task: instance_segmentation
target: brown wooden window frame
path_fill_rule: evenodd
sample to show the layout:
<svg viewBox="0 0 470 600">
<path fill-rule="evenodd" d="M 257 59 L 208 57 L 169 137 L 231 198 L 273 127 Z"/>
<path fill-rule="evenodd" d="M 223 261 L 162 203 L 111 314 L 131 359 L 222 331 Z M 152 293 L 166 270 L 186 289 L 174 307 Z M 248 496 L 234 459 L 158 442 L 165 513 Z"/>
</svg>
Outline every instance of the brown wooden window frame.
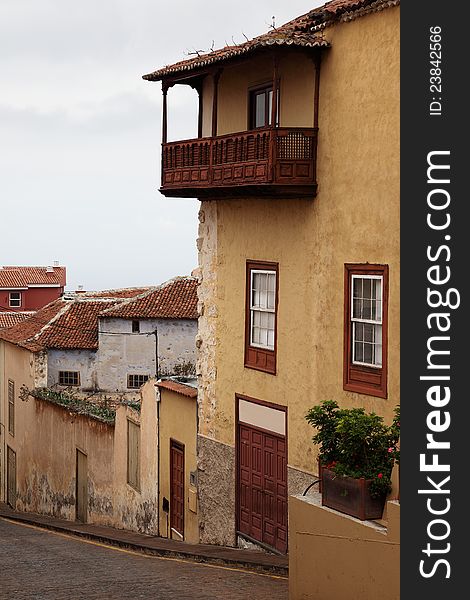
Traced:
<svg viewBox="0 0 470 600">
<path fill-rule="evenodd" d="M 13 380 L 8 380 L 8 431 L 13 437 L 15 433 L 15 384 Z"/>
<path fill-rule="evenodd" d="M 58 379 L 59 385 L 70 387 L 76 387 L 80 386 L 80 371 L 63 370 L 58 372 Z"/>
<path fill-rule="evenodd" d="M 277 366 L 277 333 L 278 311 L 279 285 L 279 264 L 275 262 L 271 262 L 248 260 L 246 263 L 246 282 L 245 305 L 245 342 L 244 367 L 261 371 L 266 373 L 275 375 Z M 251 344 L 251 291 L 252 272 L 257 270 L 273 272 L 276 277 L 274 313 L 274 340 L 273 349 L 263 348 L 258 347 Z"/>
<path fill-rule="evenodd" d="M 136 373 L 132 374 L 128 374 L 127 377 L 127 388 L 130 389 L 138 389 L 147 382 L 150 376 L 147 374 L 143 374 Z"/>
<path fill-rule="evenodd" d="M 140 451 L 141 443 L 141 428 L 139 424 L 127 418 L 127 484 L 140 493 L 141 485 Z M 135 464 L 131 461 L 134 454 Z M 135 444 L 135 447 L 131 448 L 131 444 Z"/>
<path fill-rule="evenodd" d="M 387 399 L 387 375 L 388 369 L 387 365 L 388 329 L 388 296 L 389 272 L 388 265 L 368 264 L 345 264 L 344 279 L 344 353 L 343 386 L 344 390 Z M 382 366 L 376 367 L 353 363 L 352 336 L 351 296 L 353 275 L 362 276 L 380 276 L 382 281 L 382 317 L 381 321 L 382 331 Z"/>
<path fill-rule="evenodd" d="M 269 100 L 269 91 L 273 92 L 273 80 L 254 86 L 248 87 L 248 129 L 252 130 L 265 128 L 273 126 L 270 122 L 271 116 L 271 110 Z M 255 126 L 256 120 L 256 103 L 255 99 L 257 95 L 265 93 L 265 113 L 266 117 L 264 125 Z M 279 126 L 279 121 L 280 107 L 279 109 L 280 91 L 279 82 L 278 80 L 277 107 L 276 122 L 275 126 Z"/>
</svg>

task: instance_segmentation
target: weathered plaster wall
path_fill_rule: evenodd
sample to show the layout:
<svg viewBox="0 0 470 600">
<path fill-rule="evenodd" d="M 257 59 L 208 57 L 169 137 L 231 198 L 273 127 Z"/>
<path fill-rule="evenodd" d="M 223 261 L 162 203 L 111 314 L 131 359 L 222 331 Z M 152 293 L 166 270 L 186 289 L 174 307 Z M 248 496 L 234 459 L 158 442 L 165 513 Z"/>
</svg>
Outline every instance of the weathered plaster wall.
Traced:
<svg viewBox="0 0 470 600">
<path fill-rule="evenodd" d="M 71 349 L 67 350 L 55 349 L 49 349 L 47 352 L 47 386 L 50 387 L 59 382 L 59 371 L 80 371 L 80 388 L 91 390 L 98 389 L 99 382 L 98 369 L 96 361 L 96 352 L 91 350 L 77 350 Z"/>
<path fill-rule="evenodd" d="M 311 440 L 313 431 L 303 417 L 310 407 L 326 399 L 335 399 L 343 406 L 360 406 L 384 416 L 386 422 L 391 422 L 394 408 L 399 402 L 399 8 L 390 9 L 324 30 L 333 47 L 324 52 L 321 72 L 318 159 L 318 193 L 315 199 L 270 200 L 261 198 L 203 201 L 198 246 L 202 281 L 199 291 L 204 311 L 199 320 L 201 343 L 199 357 L 200 387 L 200 433 L 234 448 L 235 441 L 235 392 L 288 407 L 288 464 L 303 476 L 289 474 L 289 493 L 312 480 L 317 470 L 317 455 Z M 343 391 L 344 263 L 367 263 L 389 264 L 389 286 L 388 399 Z M 277 365 L 276 377 L 244 367 L 245 266 L 248 259 L 279 262 L 279 287 Z M 206 507 L 213 502 L 208 485 L 206 494 L 200 488 L 201 514 L 208 514 Z M 234 513 L 230 501 L 226 503 L 224 525 L 233 529 Z M 298 63 L 308 77 L 313 73 L 310 65 Z M 226 125 L 234 130 L 240 129 L 241 120 Z M 304 102 L 303 88 L 299 87 L 296 97 Z M 206 524 L 206 534 L 215 542 L 218 534 L 211 535 Z M 234 475 L 228 485 L 233 489 L 236 481 Z M 221 86 L 220 107 L 225 102 Z M 227 111 L 234 107 L 228 102 Z"/>
<path fill-rule="evenodd" d="M 102 319 L 100 323 L 99 346 L 97 351 L 87 350 L 64 350 L 52 349 L 48 350 L 48 362 L 47 385 L 50 386 L 59 381 L 59 371 L 80 371 L 80 388 L 86 390 L 99 390 L 107 392 L 127 392 L 127 374 L 156 375 L 156 341 L 153 331 L 158 330 L 158 351 L 159 371 L 161 375 L 184 374 L 188 371 L 195 372 L 196 352 L 195 341 L 197 330 L 197 320 L 177 319 L 154 319 L 140 320 L 140 333 L 132 333 L 132 321 L 123 319 Z"/>
<path fill-rule="evenodd" d="M 387 530 L 370 522 L 364 522 L 321 506 L 321 501 L 318 494 L 304 497 L 291 497 L 289 504 L 289 600 L 349 600 L 354 597 L 363 600 L 398 600 L 400 596 L 400 508 L 398 503 L 389 501 L 387 509 L 389 517 Z"/>
<path fill-rule="evenodd" d="M 184 445 L 184 489 L 185 499 L 184 522 L 184 540 L 190 543 L 199 543 L 199 534 L 196 497 L 197 487 L 190 484 L 190 474 L 196 470 L 197 400 L 166 389 L 160 389 L 161 399 L 159 421 L 160 431 L 159 435 L 160 449 L 160 508 L 164 496 L 170 501 L 170 441 L 173 440 Z M 169 518 L 166 513 L 160 510 L 160 532 L 163 537 L 172 537 L 180 539 L 176 534 L 172 536 L 169 525 Z"/>
<path fill-rule="evenodd" d="M 35 425 L 31 421 L 31 402 L 23 402 L 20 398 L 20 392 L 23 385 L 30 389 L 34 388 L 34 379 L 35 367 L 33 354 L 26 350 L 9 343 L 0 340 L 0 501 L 6 501 L 6 468 L 7 444 L 17 455 L 17 463 L 31 432 L 24 432 L 22 424 L 25 419 L 31 428 Z M 8 413 L 8 380 L 13 381 L 15 386 L 15 430 L 13 435 L 9 432 Z"/>
<path fill-rule="evenodd" d="M 52 515 L 74 521 L 75 517 L 76 454 L 77 448 L 87 455 L 88 521 L 113 526 L 113 488 L 112 484 L 114 433 L 114 427 L 82 415 L 70 413 L 65 409 L 45 401 L 30 398 L 25 405 L 18 433 L 23 441 L 21 450 L 17 455 L 18 486 L 17 497 L 17 509 Z"/>
<path fill-rule="evenodd" d="M 197 331 L 197 324 L 196 320 L 174 319 L 152 319 L 140 320 L 140 333 L 132 333 L 132 321 L 121 319 L 102 319 L 100 323 L 99 346 L 97 353 L 98 373 L 99 384 L 101 389 L 109 391 L 127 391 L 127 374 L 143 374 L 151 376 L 155 375 L 156 369 L 156 341 L 153 332 L 158 331 L 158 367 L 160 375 L 174 374 L 175 370 L 189 368 L 194 372 L 196 356 L 195 339 Z"/>
<path fill-rule="evenodd" d="M 142 400 L 140 413 L 130 407 L 122 406 L 118 408 L 116 417 L 114 453 L 114 476 L 113 480 L 114 502 L 114 518 L 116 527 L 137 531 L 151 535 L 158 535 L 157 506 L 157 414 L 154 380 L 148 382 L 142 389 Z M 127 424 L 128 420 L 140 425 L 140 487 L 136 489 L 127 483 Z"/>
</svg>

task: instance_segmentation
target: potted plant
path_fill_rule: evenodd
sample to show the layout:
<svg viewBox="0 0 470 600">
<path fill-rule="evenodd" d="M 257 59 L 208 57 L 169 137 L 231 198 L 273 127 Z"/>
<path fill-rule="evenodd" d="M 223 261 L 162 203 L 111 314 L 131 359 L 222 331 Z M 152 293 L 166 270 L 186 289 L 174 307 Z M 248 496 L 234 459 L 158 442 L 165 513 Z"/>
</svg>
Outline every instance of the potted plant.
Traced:
<svg viewBox="0 0 470 600">
<path fill-rule="evenodd" d="M 340 409 L 336 402 L 329 400 L 311 408 L 305 418 L 317 430 L 312 440 L 321 447 L 319 457 L 322 498 L 322 504 L 364 520 L 381 518 L 386 497 L 391 490 L 391 474 L 394 464 L 399 462 L 400 409 L 397 405 L 392 425 L 388 426 L 383 422 L 383 418 L 373 413 L 368 413 L 362 408 Z"/>
</svg>

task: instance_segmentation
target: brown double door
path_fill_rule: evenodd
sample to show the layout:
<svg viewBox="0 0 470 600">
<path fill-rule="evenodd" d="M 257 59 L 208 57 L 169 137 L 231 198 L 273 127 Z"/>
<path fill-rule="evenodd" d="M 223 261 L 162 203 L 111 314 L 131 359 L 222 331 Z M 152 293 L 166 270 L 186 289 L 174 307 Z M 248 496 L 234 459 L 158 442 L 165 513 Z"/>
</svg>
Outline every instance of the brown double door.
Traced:
<svg viewBox="0 0 470 600">
<path fill-rule="evenodd" d="M 172 440 L 170 443 L 170 526 L 173 532 L 175 532 L 184 539 L 184 509 L 185 505 L 184 500 L 184 446 Z"/>
<path fill-rule="evenodd" d="M 283 553 L 287 552 L 287 462 L 286 441 L 284 437 L 244 424 L 238 424 L 238 526 L 239 532 L 276 549 Z"/>
</svg>

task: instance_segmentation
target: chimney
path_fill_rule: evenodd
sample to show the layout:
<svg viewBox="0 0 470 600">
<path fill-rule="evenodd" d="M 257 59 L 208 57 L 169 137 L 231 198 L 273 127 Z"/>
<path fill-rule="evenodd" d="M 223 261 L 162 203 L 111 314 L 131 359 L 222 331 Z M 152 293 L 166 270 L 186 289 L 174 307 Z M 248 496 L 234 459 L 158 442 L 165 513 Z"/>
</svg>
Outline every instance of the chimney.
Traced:
<svg viewBox="0 0 470 600">
<path fill-rule="evenodd" d="M 59 267 L 59 261 L 55 260 L 54 261 L 53 263 L 54 267 Z"/>
<path fill-rule="evenodd" d="M 77 288 L 76 292 L 74 293 L 79 294 L 84 294 L 85 292 L 84 288 L 83 290 L 83 285 L 78 285 Z"/>
<path fill-rule="evenodd" d="M 47 266 L 46 268 L 46 272 L 49 273 L 53 273 L 54 271 L 53 267 L 51 266 Z"/>
</svg>

